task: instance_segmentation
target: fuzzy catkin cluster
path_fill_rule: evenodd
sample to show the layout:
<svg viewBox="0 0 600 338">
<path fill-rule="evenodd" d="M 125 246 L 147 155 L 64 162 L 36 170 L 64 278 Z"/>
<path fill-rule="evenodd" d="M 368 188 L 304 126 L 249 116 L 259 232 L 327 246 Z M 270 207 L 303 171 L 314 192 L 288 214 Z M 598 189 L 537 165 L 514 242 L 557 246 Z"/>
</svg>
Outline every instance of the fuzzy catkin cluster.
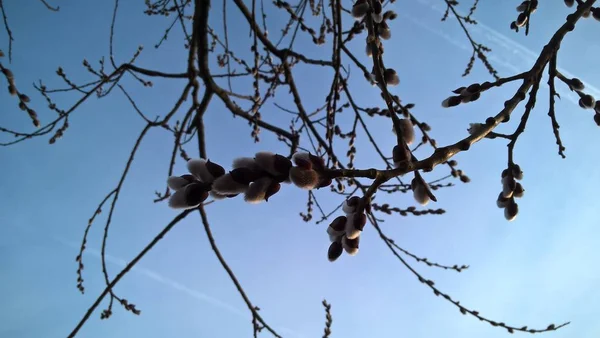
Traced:
<svg viewBox="0 0 600 338">
<path fill-rule="evenodd" d="M 29 107 L 30 99 L 26 94 L 20 93 L 16 86 L 13 72 L 9 69 L 4 67 L 4 66 L 0 61 L 0 70 L 6 79 L 8 83 L 8 91 L 11 96 L 17 96 L 19 100 L 18 106 L 21 111 L 26 111 L 32 121 L 33 125 L 36 127 L 40 127 L 40 122 L 38 118 L 37 113 L 33 109 Z M 0 58 L 4 58 L 4 52 L 0 49 Z"/>
<path fill-rule="evenodd" d="M 373 24 L 375 36 L 367 36 L 366 45 L 365 49 L 367 56 L 372 57 L 373 55 L 371 40 L 375 41 L 374 42 L 379 54 L 383 53 L 383 45 L 380 39 L 387 40 L 391 38 L 391 31 L 388 22 L 396 18 L 397 14 L 392 11 L 383 12 L 383 6 L 381 0 L 374 0 L 371 6 L 368 0 L 357 0 L 352 8 L 352 16 L 362 24 L 364 24 L 367 15 L 370 15 Z M 398 74 L 394 69 L 390 68 L 383 69 L 383 78 L 386 84 L 378 83 L 376 76 L 375 67 L 370 74 L 365 74 L 370 83 L 374 85 L 385 86 L 383 85 L 395 86 L 399 84 L 400 80 Z"/>
<path fill-rule="evenodd" d="M 524 195 L 524 190 L 521 184 L 516 180 L 522 180 L 523 176 L 523 172 L 521 170 L 519 165 L 515 164 L 511 164 L 507 169 L 503 170 L 502 175 L 502 190 L 499 195 L 497 201 L 497 206 L 504 209 L 504 215 L 507 220 L 511 221 L 515 219 L 518 213 L 518 205 L 515 201 L 515 198 L 520 198 Z"/>
<path fill-rule="evenodd" d="M 524 27 L 527 23 L 531 14 L 532 14 L 537 10 L 538 2 L 537 0 L 525 0 L 521 4 L 515 8 L 519 14 L 516 20 L 511 23 L 510 28 L 518 32 L 519 28 Z"/>
<path fill-rule="evenodd" d="M 259 203 L 267 200 L 281 189 L 281 183 L 292 183 L 300 188 L 309 190 L 316 189 L 330 185 L 332 180 L 326 176 L 326 168 L 323 158 L 308 153 L 302 152 L 294 154 L 291 160 L 284 156 L 268 152 L 257 152 L 254 158 L 246 157 L 234 159 L 232 171 L 226 172 L 223 167 L 209 160 L 201 159 L 191 159 L 187 164 L 189 174 L 169 177 L 167 181 L 169 187 L 176 192 L 169 199 L 169 207 L 180 209 L 188 209 L 197 207 L 207 199 L 209 195 L 216 199 L 232 198 L 243 193 L 245 202 L 252 203 Z"/>
<path fill-rule="evenodd" d="M 600 126 L 600 100 L 596 100 L 593 96 L 585 93 L 584 91 L 585 87 L 582 81 L 577 78 L 565 79 L 567 78 L 562 78 L 562 80 L 569 86 L 570 90 L 575 91 L 580 97 L 579 102 L 579 106 L 584 109 L 590 109 L 595 111 L 594 120 L 597 125 Z"/>
<path fill-rule="evenodd" d="M 360 236 L 367 220 L 364 210 L 361 206 L 361 199 L 357 196 L 353 196 L 345 201 L 342 208 L 346 215 L 337 217 L 328 227 L 327 230 L 331 243 L 328 252 L 328 259 L 332 262 L 338 259 L 344 251 L 351 256 L 358 254 Z"/>
</svg>

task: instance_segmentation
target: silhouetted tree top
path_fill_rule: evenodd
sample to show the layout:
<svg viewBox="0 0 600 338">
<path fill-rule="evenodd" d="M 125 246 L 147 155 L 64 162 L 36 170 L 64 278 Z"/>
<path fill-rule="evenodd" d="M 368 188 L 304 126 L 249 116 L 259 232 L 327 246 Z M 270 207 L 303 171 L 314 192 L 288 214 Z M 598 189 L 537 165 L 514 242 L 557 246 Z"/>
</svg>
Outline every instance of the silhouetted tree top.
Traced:
<svg viewBox="0 0 600 338">
<path fill-rule="evenodd" d="M 88 233 L 102 211 L 107 213 L 103 226 L 101 256 L 105 288 L 69 335 L 74 337 L 100 305 L 105 306 L 100 315 L 104 320 L 112 316 L 115 302 L 137 316 L 141 310 L 113 290 L 116 284 L 179 222 L 192 213 L 198 213 L 214 253 L 251 312 L 254 337 L 265 330 L 276 337 L 281 337 L 264 319 L 221 254 L 212 235 L 205 206 L 210 203 L 227 203 L 229 198 L 242 198 L 249 203 L 260 203 L 276 197 L 279 190 L 296 186 L 307 193 L 306 210 L 299 215 L 306 222 L 326 223 L 331 244 L 325 256 L 334 263 L 342 254 L 357 255 L 363 231 L 374 231 L 404 267 L 437 296 L 455 306 L 464 315 L 468 315 L 512 333 L 516 331 L 535 333 L 558 330 L 569 322 L 536 328 L 496 321 L 459 302 L 414 268 L 416 263 L 461 273 L 469 265 L 438 263 L 408 251 L 385 234 L 379 224 L 383 214 L 405 216 L 442 215 L 446 210 L 425 207 L 436 200 L 435 191 L 471 181 L 453 157 L 485 139 L 507 143 L 507 166 L 499 169 L 501 180 L 497 202 L 508 222 L 516 218 L 519 211 L 517 200 L 524 196 L 523 171 L 513 154 L 538 99 L 543 76 L 547 75 L 550 126 L 554 134 L 559 156 L 566 157 L 554 106 L 560 86 L 579 95 L 579 106 L 592 114 L 594 122 L 600 126 L 600 102 L 587 93 L 581 80 L 565 76 L 556 67 L 562 41 L 585 18 L 600 20 L 600 7 L 594 7 L 596 0 L 565 1 L 567 17 L 556 24 L 556 30 L 527 71 L 502 77 L 487 57 L 493 51 L 473 38 L 468 28 L 476 23 L 477 0 L 471 0 L 463 13 L 457 0 L 439 0 L 446 8 L 441 21 L 455 20 L 473 50 L 462 75 L 466 78 L 475 67 L 485 67 L 490 80 L 473 83 L 463 78 L 461 88 L 448 88 L 449 96 L 441 102 L 440 109 L 456 109 L 490 95 L 496 88 L 512 82 L 520 85 L 493 114 L 471 124 L 466 137 L 459 136 L 452 142 L 441 146 L 434 140 L 435 133 L 409 98 L 393 90 L 401 81 L 410 82 L 399 70 L 385 66 L 394 55 L 386 50 L 386 42 L 394 32 L 394 0 L 299 0 L 295 2 L 271 1 L 145 0 L 145 14 L 167 23 L 167 28 L 154 47 L 159 49 L 167 38 L 178 39 L 186 55 L 177 72 L 147 68 L 137 60 L 140 53 L 152 53 L 140 47 L 125 62 L 117 59 L 114 48 L 115 22 L 119 16 L 120 0 L 114 0 L 108 55 L 96 61 L 81 60 L 89 80 L 80 83 L 71 79 L 68 71 L 73 65 L 58 66 L 56 73 L 65 86 L 51 89 L 41 81 L 28 90 L 10 69 L 11 60 L 26 39 L 16 41 L 2 0 L 0 6 L 8 42 L 0 54 L 2 77 L 18 108 L 28 115 L 35 129 L 25 132 L 0 125 L 1 146 L 13 146 L 34 138 L 43 138 L 53 145 L 69 130 L 69 120 L 86 101 L 119 93 L 144 123 L 132 148 L 119 181 L 110 188 L 88 221 L 77 258 L 77 288 L 84 293 L 83 262 Z M 181 211 L 117 276 L 110 276 L 106 268 L 106 246 L 115 208 L 137 151 L 150 130 L 163 129 L 171 136 L 172 148 L 164 190 L 156 193 L 155 203 L 164 202 Z M 285 146 L 285 154 L 266 150 L 255 154 L 237 153 L 231 165 L 211 161 L 207 149 L 205 114 L 216 103 L 224 105 L 232 116 L 248 122 L 250 142 L 259 142 L 265 133 L 272 135 Z M 122 79 L 134 80 L 137 86 L 152 87 L 154 81 L 176 81 L 185 85 L 177 96 L 163 98 L 172 102 L 172 108 L 153 118 L 142 110 Z M 529 34 L 540 2 L 528 0 L 517 6 L 514 21 L 506 24 L 517 34 Z M 330 87 L 321 97 L 305 96 L 298 74 L 312 70 Z M 245 45 L 230 45 L 228 22 L 233 18 L 247 21 L 251 31 Z M 376 195 L 410 193 L 421 207 L 377 203 Z M 355 167 L 357 137 L 363 137 L 370 147 L 360 151 L 378 156 L 378 161 L 361 168 Z M 386 137 L 372 128 L 373 119 L 385 119 L 397 142 L 391 148 L 381 141 Z M 356 93 L 360 85 L 377 88 L 381 96 L 364 104 Z M 322 208 L 315 190 L 329 190 L 327 197 L 340 200 L 332 211 Z M 323 300 L 326 318 L 323 338 L 332 334 L 332 305 Z M 501 133 L 495 130 L 512 118 L 521 119 L 511 133 Z M 68 93 L 74 102 L 67 106 L 57 105 L 55 96 Z M 32 100 L 45 100 L 48 108 L 38 113 L 30 105 Z M 177 161 L 185 161 L 188 172 L 174 172 Z M 267 13 L 285 17 L 285 24 L 278 26 Z M 274 113 L 289 115 L 289 123 L 278 123 Z M 53 12 L 60 8 L 43 0 L 39 2 Z M 435 171 L 437 179 L 427 181 L 422 174 Z M 196 148 L 200 157 L 192 158 L 185 149 Z M 320 59 L 313 55 L 330 55 Z"/>
</svg>

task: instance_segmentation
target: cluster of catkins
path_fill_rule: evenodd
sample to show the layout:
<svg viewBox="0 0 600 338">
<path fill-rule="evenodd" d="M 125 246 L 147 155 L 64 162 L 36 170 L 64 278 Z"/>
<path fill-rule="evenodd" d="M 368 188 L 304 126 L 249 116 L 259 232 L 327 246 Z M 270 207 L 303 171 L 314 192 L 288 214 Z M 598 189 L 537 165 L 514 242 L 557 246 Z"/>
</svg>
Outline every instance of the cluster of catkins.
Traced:
<svg viewBox="0 0 600 338">
<path fill-rule="evenodd" d="M 10 69 L 6 68 L 0 62 L 0 71 L 2 72 L 8 83 L 8 91 L 10 95 L 18 97 L 19 101 L 18 107 L 23 111 L 26 111 L 31 119 L 35 127 L 39 127 L 40 125 L 37 114 L 33 109 L 28 106 L 30 99 L 27 95 L 19 92 L 16 86 L 14 79 L 14 75 Z M 0 49 L 0 58 L 4 57 L 4 52 Z"/>
<path fill-rule="evenodd" d="M 393 20 L 397 17 L 396 13 L 392 11 L 383 12 L 383 8 L 381 0 L 374 0 L 372 9 L 368 0 L 357 0 L 353 6 L 352 10 L 352 14 L 354 18 L 362 22 L 365 18 L 367 14 L 370 14 L 374 25 L 374 36 L 367 37 L 366 44 L 366 52 L 367 56 L 372 57 L 373 53 L 371 42 L 373 38 L 380 54 L 383 53 L 383 46 L 380 39 L 387 40 L 391 38 L 391 30 L 387 22 Z M 396 71 L 392 68 L 388 68 L 383 71 L 383 76 L 386 85 L 395 86 L 399 84 L 400 80 Z M 373 85 L 377 84 L 381 86 L 383 84 L 378 84 L 375 74 L 375 70 L 373 67 L 371 74 L 365 74 Z"/>
<path fill-rule="evenodd" d="M 600 100 L 596 101 L 592 95 L 587 94 L 583 91 L 585 87 L 581 80 L 577 78 L 573 78 L 569 79 L 566 79 L 565 82 L 571 90 L 576 92 L 580 97 L 579 104 L 581 108 L 586 109 L 592 109 L 595 111 L 594 118 L 595 123 L 600 126 Z"/>
<path fill-rule="evenodd" d="M 532 14 L 537 10 L 538 2 L 537 0 L 526 0 L 521 3 L 516 9 L 520 14 L 518 16 L 516 20 L 511 23 L 510 28 L 518 32 L 519 28 L 520 28 L 526 25 L 529 17 Z"/>
<path fill-rule="evenodd" d="M 358 254 L 360 236 L 367 220 L 364 210 L 361 205 L 361 199 L 357 196 L 353 196 L 345 201 L 342 208 L 346 215 L 337 217 L 327 228 L 327 232 L 330 238 L 331 244 L 328 250 L 328 259 L 332 262 L 339 258 L 344 251 L 352 256 Z"/>
<path fill-rule="evenodd" d="M 497 201 L 497 206 L 504 209 L 504 215 L 507 220 L 511 221 L 515 219 L 518 213 L 518 206 L 514 198 L 520 198 L 524 195 L 524 190 L 521 184 L 516 180 L 522 180 L 523 176 L 523 172 L 521 170 L 519 165 L 515 164 L 511 164 L 507 169 L 503 170 L 502 175 L 502 190 L 499 195 Z"/>
<path fill-rule="evenodd" d="M 481 83 L 483 84 L 475 83 L 467 87 L 461 87 L 454 90 L 452 92 L 458 95 L 451 96 L 447 98 L 442 102 L 442 106 L 446 108 L 456 106 L 462 103 L 467 103 L 475 101 L 480 98 L 481 92 L 485 91 L 491 87 L 491 83 L 487 82 Z"/>
<path fill-rule="evenodd" d="M 589 11 L 584 12 L 582 16 L 585 18 L 587 18 L 591 16 L 597 20 L 600 21 L 600 7 L 591 7 Z M 575 1 L 576 0 L 564 0 L 565 5 L 570 8 L 574 5 Z"/>
<path fill-rule="evenodd" d="M 167 183 L 170 188 L 175 191 L 169 200 L 169 207 L 183 209 L 195 208 L 211 196 L 215 199 L 231 198 L 243 193 L 245 201 L 249 203 L 259 203 L 267 200 L 281 189 L 281 183 L 291 182 L 300 188 L 309 190 L 330 185 L 332 180 L 326 177 L 326 168 L 323 158 L 304 152 L 299 152 L 293 155 L 292 160 L 284 156 L 268 152 L 257 152 L 254 158 L 246 157 L 235 159 L 233 163 L 233 169 L 227 173 L 223 167 L 209 160 L 201 159 L 192 159 L 186 164 L 190 173 L 180 176 L 172 176 L 168 178 Z"/>
</svg>

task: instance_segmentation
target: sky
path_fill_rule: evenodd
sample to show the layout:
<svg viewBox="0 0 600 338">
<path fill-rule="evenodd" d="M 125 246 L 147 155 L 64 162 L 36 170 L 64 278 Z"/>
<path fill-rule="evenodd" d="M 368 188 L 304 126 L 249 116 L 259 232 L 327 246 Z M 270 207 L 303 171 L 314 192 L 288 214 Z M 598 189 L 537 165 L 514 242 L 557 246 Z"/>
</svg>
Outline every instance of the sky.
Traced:
<svg viewBox="0 0 600 338">
<path fill-rule="evenodd" d="M 563 98 L 555 104 L 567 158 L 559 158 L 548 117 L 547 86 L 541 86 L 537 105 L 515 151 L 515 161 L 523 167 L 525 195 L 519 202 L 520 211 L 516 221 L 508 223 L 494 203 L 500 189 L 500 174 L 506 165 L 506 142 L 486 139 L 455 158 L 472 182 L 437 191 L 437 206 L 446 210 L 445 216 L 385 217 L 383 231 L 403 248 L 442 264 L 467 264 L 471 267 L 459 274 L 413 264 L 421 274 L 436 281 L 436 286 L 486 317 L 513 325 L 543 328 L 571 320 L 571 325 L 545 336 L 590 338 L 600 336 L 597 262 L 600 233 L 596 199 L 600 178 L 600 159 L 595 156 L 600 133 L 589 111 L 581 110 L 564 85 L 556 84 Z M 92 227 L 85 259 L 85 296 L 76 290 L 76 256 L 86 223 L 101 199 L 116 185 L 130 150 L 144 124 L 118 92 L 106 98 L 89 100 L 73 115 L 64 137 L 52 146 L 44 136 L 0 150 L 0 337 L 66 337 L 103 288 L 100 260 L 101 222 Z M 267 203 L 251 206 L 236 198 L 206 206 L 213 233 L 222 253 L 266 321 L 285 337 L 320 337 L 325 319 L 321 303 L 324 298 L 332 304 L 333 337 L 506 337 L 508 333 L 465 315 L 423 286 L 392 255 L 370 226 L 363 233 L 359 255 L 328 262 L 326 224 L 304 223 L 297 214 L 305 209 L 306 193 L 289 185 Z M 77 337 L 251 337 L 251 315 L 211 250 L 196 212 L 175 227 L 114 289 L 143 311 L 137 317 L 116 306 L 110 319 L 101 321 L 95 312 Z M 466 136 L 468 125 L 496 114 L 516 88 L 515 83 L 487 92 L 477 102 L 452 109 L 441 109 L 440 102 L 459 86 L 490 80 L 483 66 L 478 62 L 469 78 L 460 78 L 471 50 L 456 21 L 440 22 L 444 4 L 441 0 L 398 1 L 393 6 L 399 17 L 391 25 L 393 38 L 386 43 L 386 64 L 398 70 L 402 83 L 392 91 L 405 101 L 417 104 L 412 113 L 431 124 L 433 136 L 441 146 Z M 84 58 L 94 63 L 107 54 L 112 3 L 87 0 L 75 2 L 55 1 L 61 11 L 52 14 L 39 1 L 3 1 L 14 36 L 12 69 L 20 89 L 31 97 L 42 123 L 55 117 L 30 84 L 41 79 L 50 87 L 63 85 L 54 73 L 60 65 L 75 82 L 90 79 L 81 63 Z M 117 206 L 107 248 L 108 271 L 112 277 L 177 214 L 164 203 L 153 204 L 154 191 L 164 189 L 172 141 L 167 132 L 152 130 L 140 148 Z M 490 59 L 503 77 L 528 70 L 547 41 L 569 12 L 561 2 L 543 2 L 533 18 L 530 35 L 516 34 L 508 28 L 519 1 L 480 1 L 472 35 L 493 50 Z M 125 62 L 140 44 L 146 46 L 139 59 L 140 66 L 177 73 L 185 69 L 186 55 L 178 30 L 157 50 L 153 48 L 169 22 L 142 15 L 143 2 L 122 1 L 116 23 L 115 48 L 116 62 Z M 281 144 L 265 132 L 260 143 L 252 143 L 246 122 L 233 118 L 217 101 L 206 113 L 208 157 L 227 167 L 236 156 L 250 156 L 259 150 L 285 151 Z M 588 18 L 564 39 L 557 62 L 564 75 L 582 78 L 591 94 L 600 97 L 600 70 L 594 67 L 600 47 L 595 37 L 600 23 Z M 185 84 L 184 80 L 157 81 L 150 90 L 127 78 L 123 83 L 149 117 L 162 114 L 171 107 Z M 4 89 L 0 93 L 0 126 L 31 131 L 31 123 Z M 322 71 L 299 66 L 297 78 L 302 96 L 322 98 L 329 78 Z M 362 76 L 355 74 L 356 97 L 362 105 L 374 106 L 382 104 L 376 87 L 364 86 Z M 369 120 L 384 148 L 392 150 L 395 137 L 386 119 Z M 248 25 L 233 14 L 229 21 L 232 47 L 247 43 Z M 357 167 L 380 165 L 359 134 Z M 262 113 L 265 120 L 286 124 L 291 117 L 271 108 Z M 340 198 L 320 190 L 317 195 L 324 206 L 335 206 Z M 391 202 L 404 206 L 414 205 L 411 195 L 395 195 Z M 66 107 L 78 98 L 72 94 L 56 97 L 57 105 Z M 349 44 L 366 63 L 362 38 Z M 520 118 L 514 118 L 497 131 L 510 133 Z M 0 33 L 0 48 L 7 52 L 7 35 Z M 425 176 L 433 179 L 447 174 L 442 168 Z M 329 57 L 330 50 L 316 50 L 312 56 Z M 220 27 L 219 16 L 211 14 L 211 26 Z M 307 99 L 308 111 L 323 103 Z M 181 160 L 176 166 L 176 173 L 186 172 Z M 245 83 L 234 82 L 234 88 L 247 88 Z M 213 14 L 222 4 L 214 0 Z M 283 16 L 270 15 L 279 24 Z M 472 3 L 463 0 L 463 11 Z M 291 107 L 288 99 L 278 101 Z"/>
</svg>

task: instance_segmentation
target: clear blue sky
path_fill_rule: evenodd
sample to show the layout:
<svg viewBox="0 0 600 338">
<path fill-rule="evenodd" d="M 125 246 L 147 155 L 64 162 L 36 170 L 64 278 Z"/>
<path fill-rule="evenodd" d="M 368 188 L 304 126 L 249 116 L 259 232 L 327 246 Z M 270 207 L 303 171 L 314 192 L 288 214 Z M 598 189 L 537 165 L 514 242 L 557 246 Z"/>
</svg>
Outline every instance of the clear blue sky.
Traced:
<svg viewBox="0 0 600 338">
<path fill-rule="evenodd" d="M 600 132 L 588 112 L 579 109 L 562 85 L 557 86 L 564 95 L 556 107 L 568 159 L 558 158 L 547 112 L 547 87 L 541 87 L 538 103 L 514 156 L 524 171 L 525 197 L 519 201 L 520 213 L 516 221 L 508 224 L 495 204 L 506 159 L 505 142 L 485 140 L 456 158 L 473 182 L 437 192 L 438 206 L 447 209 L 445 216 L 387 217 L 383 230 L 404 248 L 444 264 L 469 264 L 471 268 L 459 274 L 415 266 L 441 289 L 490 318 L 518 326 L 540 327 L 571 320 L 572 325 L 546 336 L 590 338 L 600 336 L 597 262 L 600 239 L 597 188 L 600 184 L 600 160 L 596 155 Z M 131 146 L 144 125 L 119 92 L 107 98 L 90 100 L 74 114 L 64 138 L 51 147 L 43 137 L 0 150 L 0 337 L 66 337 L 103 287 L 99 255 L 101 223 L 92 228 L 84 275 L 87 291 L 84 297 L 76 290 L 75 258 L 85 225 L 97 204 L 118 180 Z M 267 203 L 249 207 L 239 198 L 209 205 L 207 210 L 217 244 L 265 319 L 285 337 L 320 337 L 324 321 L 321 299 L 333 303 L 333 337 L 507 337 L 507 332 L 462 315 L 452 305 L 435 296 L 400 265 L 369 226 L 363 234 L 360 253 L 354 257 L 345 256 L 333 264 L 326 260 L 328 243 L 324 224 L 303 223 L 297 214 L 305 209 L 306 193 L 289 186 Z M 80 337 L 248 337 L 252 333 L 249 312 L 210 249 L 197 213 L 180 223 L 115 289 L 142 310 L 142 316 L 133 316 L 116 306 L 112 319 L 100 322 L 98 311 L 80 332 Z M 489 79 L 480 63 L 466 81 L 460 76 L 471 52 L 456 22 L 440 23 L 442 0 L 399 1 L 394 6 L 400 17 L 392 23 L 393 37 L 386 45 L 387 64 L 399 70 L 401 85 L 393 89 L 406 102 L 416 102 L 415 114 L 430 123 L 440 146 L 464 137 L 468 124 L 496 114 L 515 87 L 509 86 L 486 93 L 475 103 L 450 110 L 441 109 L 440 103 L 455 87 Z M 5 0 L 5 5 L 15 38 L 12 68 L 20 89 L 30 95 L 43 123 L 54 116 L 29 84 L 42 78 L 49 86 L 62 85 L 54 73 L 59 65 L 76 81 L 90 79 L 80 64 L 85 57 L 92 63 L 107 55 L 112 3 L 86 0 L 74 2 L 57 1 L 61 12 L 50 13 L 37 1 Z M 177 213 L 163 204 L 152 204 L 154 190 L 163 190 L 172 140 L 165 132 L 153 130 L 141 147 L 117 208 L 108 245 L 110 275 L 114 275 Z M 529 38 L 509 30 L 517 1 L 481 1 L 473 35 L 495 51 L 491 59 L 503 76 L 528 69 L 547 40 L 568 14 L 561 1 L 540 3 Z M 152 49 L 168 22 L 141 15 L 143 2 L 123 1 L 116 25 L 116 62 L 126 61 L 140 43 L 147 47 L 138 61 L 141 66 L 175 72 L 185 70 L 186 57 L 177 31 L 159 51 Z M 261 144 L 252 144 L 246 122 L 232 117 L 219 103 L 207 111 L 209 157 L 227 166 L 234 158 L 261 150 L 282 151 L 281 145 L 265 132 Z M 565 73 L 577 74 L 590 88 L 600 86 L 597 62 L 600 46 L 596 38 L 600 24 L 589 18 L 564 40 L 558 63 Z M 185 82 L 159 81 L 150 91 L 127 79 L 125 83 L 149 117 L 164 113 L 173 103 Z M 0 125 L 31 131 L 30 122 L 4 89 L 0 93 Z M 328 79 L 308 70 L 297 76 L 304 96 L 321 95 Z M 235 15 L 230 20 L 232 45 L 247 40 L 248 26 Z M 379 139 L 391 149 L 394 137 L 386 120 L 373 119 Z M 376 87 L 366 87 L 357 96 L 363 105 L 381 105 Z M 273 109 L 262 113 L 266 120 L 286 122 L 290 117 Z M 373 156 L 359 150 L 358 167 L 372 165 Z M 409 195 L 396 196 L 393 202 L 406 207 L 415 203 Z M 67 94 L 56 100 L 64 108 L 77 98 Z M 338 202 L 325 192 L 319 192 L 324 205 Z M 0 33 L 0 48 L 7 52 L 7 36 Z M 515 118 L 500 130 L 509 132 L 519 120 Z M 308 111 L 323 104 L 306 100 Z M 446 175 L 442 168 L 427 177 Z M 362 41 L 353 46 L 362 56 Z M 215 15 L 210 24 L 221 27 Z M 328 56 L 330 49 L 314 52 Z M 594 88 L 588 93 L 600 96 Z"/>
</svg>

